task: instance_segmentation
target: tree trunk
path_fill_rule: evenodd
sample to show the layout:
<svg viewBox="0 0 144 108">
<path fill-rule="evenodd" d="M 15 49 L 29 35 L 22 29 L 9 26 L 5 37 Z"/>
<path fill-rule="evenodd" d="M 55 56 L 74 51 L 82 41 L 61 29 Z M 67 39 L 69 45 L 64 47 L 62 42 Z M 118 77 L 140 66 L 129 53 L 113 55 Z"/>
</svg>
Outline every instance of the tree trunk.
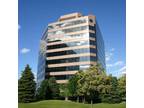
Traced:
<svg viewBox="0 0 144 108">
<path fill-rule="evenodd" d="M 65 99 L 65 101 L 68 101 L 68 96 L 66 96 Z"/>
<path fill-rule="evenodd" d="M 85 103 L 85 95 L 83 98 L 83 103 Z"/>
<path fill-rule="evenodd" d="M 79 102 L 79 95 L 77 98 L 77 102 Z"/>
<path fill-rule="evenodd" d="M 91 98 L 91 108 L 93 108 L 93 100 Z"/>
</svg>

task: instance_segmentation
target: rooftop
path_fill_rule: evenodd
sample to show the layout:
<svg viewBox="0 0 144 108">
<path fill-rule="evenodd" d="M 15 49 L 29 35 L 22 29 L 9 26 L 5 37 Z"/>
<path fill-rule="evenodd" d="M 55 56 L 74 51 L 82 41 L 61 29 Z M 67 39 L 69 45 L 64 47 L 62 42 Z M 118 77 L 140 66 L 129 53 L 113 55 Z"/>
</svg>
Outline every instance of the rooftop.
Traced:
<svg viewBox="0 0 144 108">
<path fill-rule="evenodd" d="M 58 21 L 62 21 L 75 18 L 81 17 L 83 15 L 80 13 L 76 13 L 78 12 L 74 13 L 68 14 L 61 16 L 60 17 L 58 20 Z"/>
</svg>

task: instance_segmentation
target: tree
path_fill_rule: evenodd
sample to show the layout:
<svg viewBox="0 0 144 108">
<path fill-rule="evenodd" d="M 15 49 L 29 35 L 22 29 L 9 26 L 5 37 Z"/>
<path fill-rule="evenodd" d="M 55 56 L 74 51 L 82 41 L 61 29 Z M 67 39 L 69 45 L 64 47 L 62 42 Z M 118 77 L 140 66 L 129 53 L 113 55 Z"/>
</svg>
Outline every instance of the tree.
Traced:
<svg viewBox="0 0 144 108">
<path fill-rule="evenodd" d="M 88 69 L 83 72 L 79 73 L 82 74 L 78 76 L 81 76 L 79 80 L 78 81 L 78 93 L 84 96 L 84 100 L 85 102 L 85 97 L 87 96 L 89 97 L 91 101 L 91 105 L 93 105 L 93 100 L 94 98 L 98 99 L 99 95 L 98 93 L 99 77 L 97 76 L 102 75 L 105 73 L 103 72 L 102 71 L 102 70 L 99 64 L 98 64 L 94 66 L 92 66 Z"/>
<path fill-rule="evenodd" d="M 32 72 L 30 67 L 28 66 L 30 65 L 26 65 L 25 70 L 23 71 L 21 76 L 19 80 L 18 81 L 18 101 L 21 102 L 25 102 L 23 103 L 30 102 L 31 102 L 35 100 L 35 94 L 36 84 L 34 80 L 34 76 Z"/>
<path fill-rule="evenodd" d="M 49 87 L 49 80 L 47 79 L 45 80 L 43 80 L 40 86 L 37 91 L 37 99 L 40 100 L 46 100 L 51 98 L 51 91 Z"/>
<path fill-rule="evenodd" d="M 126 99 L 126 75 L 124 75 L 122 76 L 118 79 L 118 88 L 120 96 L 124 102 Z"/>
<path fill-rule="evenodd" d="M 78 87 L 78 83 L 76 82 L 80 79 L 79 78 L 77 74 L 73 76 L 69 79 L 68 85 L 68 89 L 71 96 L 76 97 L 77 97 L 77 101 L 79 102 L 79 97 L 77 91 Z"/>
<path fill-rule="evenodd" d="M 37 91 L 37 99 L 39 100 L 43 100 L 54 99 L 58 98 L 59 94 L 59 88 L 57 83 L 56 82 L 55 78 L 53 77 L 48 78 L 50 79 L 43 80 L 40 86 Z"/>
<path fill-rule="evenodd" d="M 51 98 L 53 99 L 57 99 L 59 97 L 60 89 L 59 91 L 59 86 L 56 82 L 56 81 L 55 77 L 50 77 L 48 83 L 49 83 L 49 87 L 51 92 Z"/>
<path fill-rule="evenodd" d="M 83 70 L 79 70 L 81 71 L 77 71 L 79 72 L 77 73 L 76 74 L 78 78 L 77 83 L 77 91 L 76 92 L 78 96 L 78 100 L 79 102 L 79 97 L 83 97 L 83 103 L 85 103 L 85 97 L 86 93 L 84 89 L 83 90 L 83 86 L 85 81 L 85 72 Z"/>
<path fill-rule="evenodd" d="M 105 76 L 105 79 L 103 80 L 104 84 L 103 83 L 104 87 L 102 88 L 103 92 L 101 91 L 99 91 L 101 99 L 102 102 L 111 103 L 117 103 L 121 102 L 121 97 L 120 99 L 119 93 L 117 87 L 118 83 L 117 78 L 112 76 L 113 75 L 108 75 L 110 76 Z"/>
<path fill-rule="evenodd" d="M 121 101 L 118 91 L 117 86 L 118 85 L 117 78 L 112 76 L 112 75 L 107 76 L 106 74 L 99 64 L 98 64 L 94 66 L 91 66 L 89 69 L 85 70 L 82 72 L 78 74 L 79 78 L 77 82 L 78 82 L 78 90 L 77 90 L 79 95 L 80 95 L 84 96 L 84 100 L 85 98 L 86 97 L 91 100 L 91 104 L 93 104 L 93 101 L 98 102 L 103 101 L 101 102 L 113 103 L 117 103 Z"/>
<path fill-rule="evenodd" d="M 77 72 L 69 81 L 68 86 L 69 92 L 71 96 L 73 96 L 82 97 L 83 101 L 84 104 L 85 102 L 85 98 L 88 102 L 89 100 L 91 101 L 91 105 L 93 105 L 93 102 L 100 102 L 113 103 L 117 103 L 121 102 L 121 95 L 125 100 L 125 78 L 123 77 L 118 80 L 117 77 L 113 77 L 112 75 L 107 75 L 104 70 L 104 69 L 101 68 L 100 64 L 98 64 L 96 65 L 91 67 L 85 70 Z M 119 80 L 119 85 L 118 83 Z"/>
<path fill-rule="evenodd" d="M 60 87 L 60 96 L 65 97 L 66 102 L 67 101 L 69 96 L 70 96 L 70 93 L 68 88 L 68 84 L 61 84 L 59 85 Z"/>
</svg>

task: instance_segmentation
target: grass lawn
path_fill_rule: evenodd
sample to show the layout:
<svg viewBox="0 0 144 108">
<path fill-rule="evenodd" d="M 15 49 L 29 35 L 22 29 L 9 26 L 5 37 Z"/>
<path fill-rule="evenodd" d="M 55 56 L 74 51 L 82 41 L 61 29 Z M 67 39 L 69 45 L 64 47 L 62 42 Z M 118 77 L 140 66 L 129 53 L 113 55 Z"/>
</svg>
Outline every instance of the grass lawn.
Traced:
<svg viewBox="0 0 144 108">
<path fill-rule="evenodd" d="M 31 103 L 20 103 L 18 104 L 18 108 L 91 108 L 91 105 L 89 104 L 78 103 L 69 101 L 55 100 L 45 100 L 47 101 L 42 101 Z M 94 103 L 93 108 L 126 108 L 126 104 L 125 103 L 115 104 L 109 104 L 101 103 L 99 104 L 95 104 Z"/>
</svg>

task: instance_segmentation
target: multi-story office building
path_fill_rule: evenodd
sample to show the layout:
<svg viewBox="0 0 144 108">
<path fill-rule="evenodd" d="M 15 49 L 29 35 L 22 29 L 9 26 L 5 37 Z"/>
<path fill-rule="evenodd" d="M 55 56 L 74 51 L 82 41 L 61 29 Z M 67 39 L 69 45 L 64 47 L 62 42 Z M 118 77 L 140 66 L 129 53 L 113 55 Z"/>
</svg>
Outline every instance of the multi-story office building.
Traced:
<svg viewBox="0 0 144 108">
<path fill-rule="evenodd" d="M 105 70 L 105 59 L 104 42 L 98 25 L 96 21 L 96 19 L 94 15 L 83 16 L 79 13 L 73 13 L 68 15 L 60 16 L 60 17 L 57 22 L 52 23 L 48 24 L 48 25 L 41 39 L 40 45 L 39 58 L 38 68 L 37 79 L 39 85 L 42 80 L 43 80 L 52 76 L 54 76 L 56 79 L 58 83 L 66 83 L 69 78 L 79 70 L 83 70 L 90 67 L 92 65 L 94 65 L 99 62 L 103 67 Z"/>
</svg>

